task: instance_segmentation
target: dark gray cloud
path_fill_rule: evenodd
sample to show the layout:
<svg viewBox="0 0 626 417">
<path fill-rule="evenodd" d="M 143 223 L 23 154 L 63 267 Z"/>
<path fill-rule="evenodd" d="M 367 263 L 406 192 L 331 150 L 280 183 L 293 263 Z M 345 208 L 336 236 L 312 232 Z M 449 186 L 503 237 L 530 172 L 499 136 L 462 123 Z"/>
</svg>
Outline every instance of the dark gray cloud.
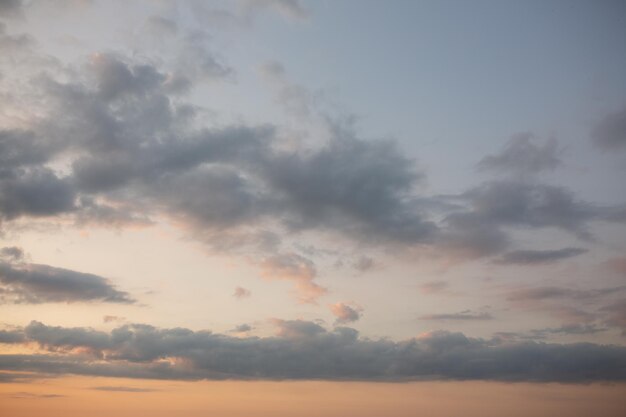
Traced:
<svg viewBox="0 0 626 417">
<path fill-rule="evenodd" d="M 456 313 L 432 314 L 426 315 L 419 317 L 420 320 L 441 321 L 465 321 L 488 320 L 492 320 L 493 316 L 489 313 L 485 312 L 474 312 L 468 310 Z"/>
<path fill-rule="evenodd" d="M 4 247 L 0 249 L 0 257 L 11 262 L 17 261 L 21 261 L 25 256 L 23 249 L 15 246 L 9 247 Z"/>
<path fill-rule="evenodd" d="M 123 221 L 124 217 L 110 207 L 124 207 L 128 211 L 138 204 L 148 202 L 148 210 L 164 212 L 207 230 L 222 231 L 226 228 L 253 227 L 267 219 L 277 220 L 289 230 L 322 229 L 338 232 L 355 239 L 372 243 L 418 243 L 431 239 L 437 228 L 416 210 L 412 201 L 412 188 L 424 176 L 415 170 L 413 161 L 403 156 L 392 141 L 362 141 L 346 128 L 336 128 L 328 143 L 316 149 L 288 149 L 282 145 L 273 126 L 231 126 L 209 129 L 194 129 L 193 115 L 180 110 L 188 108 L 168 91 L 168 76 L 149 63 L 132 63 L 114 54 L 97 54 L 92 58 L 85 77 L 75 77 L 71 83 L 61 83 L 48 78 L 40 82 L 53 108 L 49 131 L 64 139 L 53 150 L 45 149 L 33 156 L 25 155 L 13 159 L 36 165 L 28 171 L 13 169 L 0 198 L 0 207 L 8 218 L 38 214 L 47 215 L 72 213 L 83 223 L 92 218 L 99 223 Z M 61 177 L 41 165 L 55 153 L 70 149 L 79 151 L 73 162 L 71 176 Z M 21 188 L 32 189 L 42 196 L 49 190 L 54 199 L 42 198 L 48 205 L 15 196 Z M 107 198 L 109 205 L 95 204 L 94 196 Z M 36 146 L 27 145 L 24 149 L 36 151 Z M 6 142 L 10 144 L 21 143 L 17 139 Z M 34 141 L 40 136 L 27 135 Z"/>
<path fill-rule="evenodd" d="M 78 272 L 66 269 L 37 264 L 0 262 L 0 301 L 4 303 L 17 303 L 34 304 L 52 302 L 92 302 L 96 301 L 118 303 L 133 303 L 134 301 L 128 293 L 116 289 L 107 279 L 93 274 Z"/>
<path fill-rule="evenodd" d="M 9 220 L 24 216 L 38 217 L 43 216 L 51 216 L 72 211 L 75 207 L 76 194 L 70 182 L 65 178 L 60 178 L 51 170 L 47 168 L 38 168 L 36 169 L 22 170 L 12 173 L 20 176 L 0 177 L 0 216 Z"/>
<path fill-rule="evenodd" d="M 582 201 L 578 201 L 572 192 L 566 188 L 541 184 L 532 184 L 510 181 L 493 181 L 466 192 L 464 196 L 469 202 L 473 210 L 472 213 L 478 220 L 500 226 L 543 228 L 548 227 L 558 228 L 575 234 L 581 237 L 587 237 L 590 233 L 586 230 L 588 221 L 601 218 L 602 212 L 594 206 Z"/>
<path fill-rule="evenodd" d="M 257 262 L 285 255 L 281 238 L 305 231 L 321 231 L 344 237 L 357 244 L 412 246 L 427 245 L 447 255 L 450 251 L 474 258 L 501 255 L 512 246 L 511 230 L 557 228 L 584 239 L 591 239 L 590 223 L 597 220 L 624 222 L 626 211 L 623 207 L 600 207 L 577 199 L 574 194 L 565 188 L 513 180 L 490 181 L 459 195 L 431 197 L 415 195 L 425 176 L 392 140 L 363 140 L 348 123 L 326 116 L 327 139 L 311 148 L 285 140 L 277 126 L 220 125 L 206 123 L 184 96 L 188 89 L 205 79 L 228 79 L 233 71 L 207 49 L 206 33 L 175 36 L 183 43 L 176 65 L 168 67 L 149 59 L 110 53 L 93 54 L 88 64 L 56 78 L 53 71 L 42 73 L 29 84 L 36 90 L 28 93 L 45 98 L 46 117 L 28 130 L 0 130 L 0 215 L 5 222 L 29 216 L 65 216 L 80 225 L 91 224 L 116 227 L 151 224 L 151 219 L 164 215 L 187 227 L 191 235 L 216 250 L 251 253 Z M 479 165 L 488 170 L 524 172 L 553 169 L 560 163 L 557 142 L 534 143 L 529 135 L 519 135 L 499 153 L 485 158 Z M 301 290 L 323 292 L 310 278 L 297 279 Z M 149 24 L 175 29 L 175 21 L 155 17 Z M 270 73 L 287 87 L 283 68 L 272 66 Z M 534 257 L 540 254 L 516 252 L 505 253 L 504 258 Z M 50 169 L 61 158 L 70 166 L 69 172 Z"/>
<path fill-rule="evenodd" d="M 599 221 L 623 223 L 623 206 L 604 207 L 578 200 L 572 191 L 563 187 L 513 180 L 499 180 L 487 182 L 456 197 L 457 200 L 466 204 L 466 208 L 455 210 L 445 216 L 441 225 L 441 231 L 437 237 L 440 245 L 469 257 L 493 256 L 506 251 L 511 245 L 510 231 L 533 229 L 559 229 L 586 241 L 592 240 L 593 236 L 590 230 L 592 222 Z M 532 258 L 539 259 L 543 255 L 539 253 L 516 251 L 512 259 Z M 576 252 L 572 247 L 563 252 L 545 253 L 548 257 L 552 256 L 571 255 Z"/>
<path fill-rule="evenodd" d="M 342 136 L 330 141 L 327 146 L 307 154 L 279 154 L 263 168 L 270 183 L 278 193 L 284 195 L 292 216 L 289 220 L 290 226 L 295 229 L 315 227 L 327 227 L 369 242 L 394 242 L 415 243 L 428 241 L 436 230 L 436 226 L 422 218 L 409 203 L 410 190 L 422 176 L 415 172 L 413 162 L 401 155 L 392 142 L 378 141 L 367 142 L 348 136 Z"/>
<path fill-rule="evenodd" d="M 6 130 L 0 130 L 0 178 L 11 176 L 14 169 L 22 167 L 37 165 L 48 161 L 55 148 L 55 144 L 49 141 L 45 141 L 32 131 L 24 130 Z"/>
<path fill-rule="evenodd" d="M 559 149 L 556 139 L 547 140 L 543 145 L 539 145 L 533 142 L 533 134 L 526 132 L 513 136 L 500 153 L 484 157 L 478 164 L 479 169 L 500 172 L 504 172 L 522 175 L 534 174 L 542 171 L 553 170 L 558 167 L 561 163 L 559 156 Z"/>
<path fill-rule="evenodd" d="M 13 330 L 0 330 L 0 343 L 13 344 L 17 343 L 21 343 L 25 341 L 25 336 L 22 330 L 11 329 Z"/>
<path fill-rule="evenodd" d="M 425 334 L 417 338 L 397 342 L 386 339 L 360 339 L 356 330 L 342 327 L 329 331 L 312 322 L 276 320 L 279 336 L 262 338 L 239 338 L 203 331 L 196 332 L 186 329 L 159 329 L 144 325 L 122 326 L 107 334 L 89 329 L 49 327 L 37 322 L 32 323 L 24 330 L 29 342 L 37 343 L 56 354 L 0 355 L 0 369 L 9 372 L 18 371 L 61 375 L 68 374 L 169 379 L 308 379 L 394 381 L 438 379 L 581 382 L 599 380 L 626 381 L 626 348 L 591 344 L 552 344 L 528 342 L 504 342 L 499 339 L 490 340 L 469 338 L 460 333 L 438 331 Z"/>
<path fill-rule="evenodd" d="M 12 17 L 21 16 L 23 12 L 23 4 L 21 0 L 0 0 L 0 16 L 5 17 Z"/>
<path fill-rule="evenodd" d="M 504 254 L 496 260 L 497 263 L 504 264 L 533 265 L 550 263 L 574 257 L 588 252 L 588 250 L 583 248 L 568 247 L 556 250 L 520 250 L 508 252 Z"/>
<path fill-rule="evenodd" d="M 620 150 L 626 149 L 626 107 L 624 109 L 618 112 L 609 114 L 603 119 L 595 125 L 591 132 L 592 139 L 597 146 L 607 151 Z"/>
</svg>

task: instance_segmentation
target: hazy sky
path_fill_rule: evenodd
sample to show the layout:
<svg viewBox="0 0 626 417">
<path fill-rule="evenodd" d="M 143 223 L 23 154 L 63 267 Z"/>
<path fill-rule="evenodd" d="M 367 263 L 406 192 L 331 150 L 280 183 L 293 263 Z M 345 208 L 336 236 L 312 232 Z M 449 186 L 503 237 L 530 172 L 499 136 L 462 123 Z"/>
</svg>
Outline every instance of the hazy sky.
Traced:
<svg viewBox="0 0 626 417">
<path fill-rule="evenodd" d="M 393 411 L 393 415 L 453 415 L 442 396 L 470 405 L 469 391 L 486 398 L 511 398 L 508 408 L 532 400 L 534 416 L 587 410 L 583 404 L 605 403 L 607 415 L 619 415 L 626 375 L 626 3 L 620 1 L 330 1 L 264 0 L 216 1 L 0 1 L 0 405 L 16 415 L 33 416 L 43 409 L 62 415 L 84 414 L 105 395 L 122 395 L 131 405 L 115 414 L 140 410 L 145 398 L 184 406 L 159 411 L 197 413 L 220 410 L 227 416 L 251 415 L 237 401 L 259 402 L 256 415 L 343 415 L 346 408 L 380 415 L 391 406 L 369 399 L 382 394 L 389 400 L 424 393 Z M 278 398 L 326 403 L 320 413 L 277 406 Z M 202 402 L 196 397 L 206 392 L 229 392 L 225 403 Z M 513 415 L 497 401 L 474 415 Z M 267 401 L 245 397 L 246 390 L 258 390 Z M 609 381 L 612 386 L 570 384 Z"/>
</svg>

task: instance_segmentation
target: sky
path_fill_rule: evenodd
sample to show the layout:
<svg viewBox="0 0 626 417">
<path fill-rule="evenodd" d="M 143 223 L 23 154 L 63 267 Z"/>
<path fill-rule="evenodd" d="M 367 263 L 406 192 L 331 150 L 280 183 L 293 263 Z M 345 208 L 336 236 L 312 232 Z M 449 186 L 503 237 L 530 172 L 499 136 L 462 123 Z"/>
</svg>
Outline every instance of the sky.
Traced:
<svg viewBox="0 0 626 417">
<path fill-rule="evenodd" d="M 428 1 L 284 0 L 178 1 L 0 0 L 0 408 L 13 416 L 58 415 L 221 415 L 225 416 L 466 415 L 526 415 L 623 415 L 626 390 L 626 35 L 626 3 L 619 1 Z"/>
</svg>

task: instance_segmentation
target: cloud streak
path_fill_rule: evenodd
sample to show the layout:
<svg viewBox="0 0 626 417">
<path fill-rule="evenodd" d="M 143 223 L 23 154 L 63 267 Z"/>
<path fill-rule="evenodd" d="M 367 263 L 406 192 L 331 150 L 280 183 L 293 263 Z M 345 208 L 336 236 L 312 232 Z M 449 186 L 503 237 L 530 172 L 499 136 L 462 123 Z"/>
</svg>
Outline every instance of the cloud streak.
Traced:
<svg viewBox="0 0 626 417">
<path fill-rule="evenodd" d="M 0 262 L 0 303 L 35 304 L 55 302 L 101 302 L 130 304 L 136 302 L 128 293 L 118 290 L 107 279 L 97 275 L 39 264 L 12 262 Z"/>
</svg>

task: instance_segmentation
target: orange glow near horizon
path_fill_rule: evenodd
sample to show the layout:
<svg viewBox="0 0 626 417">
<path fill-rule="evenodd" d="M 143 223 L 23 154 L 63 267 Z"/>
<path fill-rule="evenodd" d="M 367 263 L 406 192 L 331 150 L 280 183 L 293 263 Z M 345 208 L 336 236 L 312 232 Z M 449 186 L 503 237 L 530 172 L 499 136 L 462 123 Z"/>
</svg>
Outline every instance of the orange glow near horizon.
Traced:
<svg viewBox="0 0 626 417">
<path fill-rule="evenodd" d="M 78 377 L 67 377 L 26 383 L 0 384 L 0 414 L 13 417 L 27 417 L 44 415 L 51 417 L 91 416 L 95 417 L 148 415 L 157 417 L 170 415 L 237 417 L 247 416 L 270 417 L 298 417 L 358 415 L 364 417 L 376 417 L 387 415 L 398 417 L 429 416 L 437 417 L 461 415 L 469 417 L 534 416 L 540 417 L 565 416 L 571 417 L 595 415 L 606 417 L 623 416 L 626 409 L 623 399 L 626 394 L 626 384 L 595 384 L 585 385 L 481 382 L 441 382 L 383 383 L 303 381 L 299 382 L 223 381 L 181 382 Z"/>
</svg>

